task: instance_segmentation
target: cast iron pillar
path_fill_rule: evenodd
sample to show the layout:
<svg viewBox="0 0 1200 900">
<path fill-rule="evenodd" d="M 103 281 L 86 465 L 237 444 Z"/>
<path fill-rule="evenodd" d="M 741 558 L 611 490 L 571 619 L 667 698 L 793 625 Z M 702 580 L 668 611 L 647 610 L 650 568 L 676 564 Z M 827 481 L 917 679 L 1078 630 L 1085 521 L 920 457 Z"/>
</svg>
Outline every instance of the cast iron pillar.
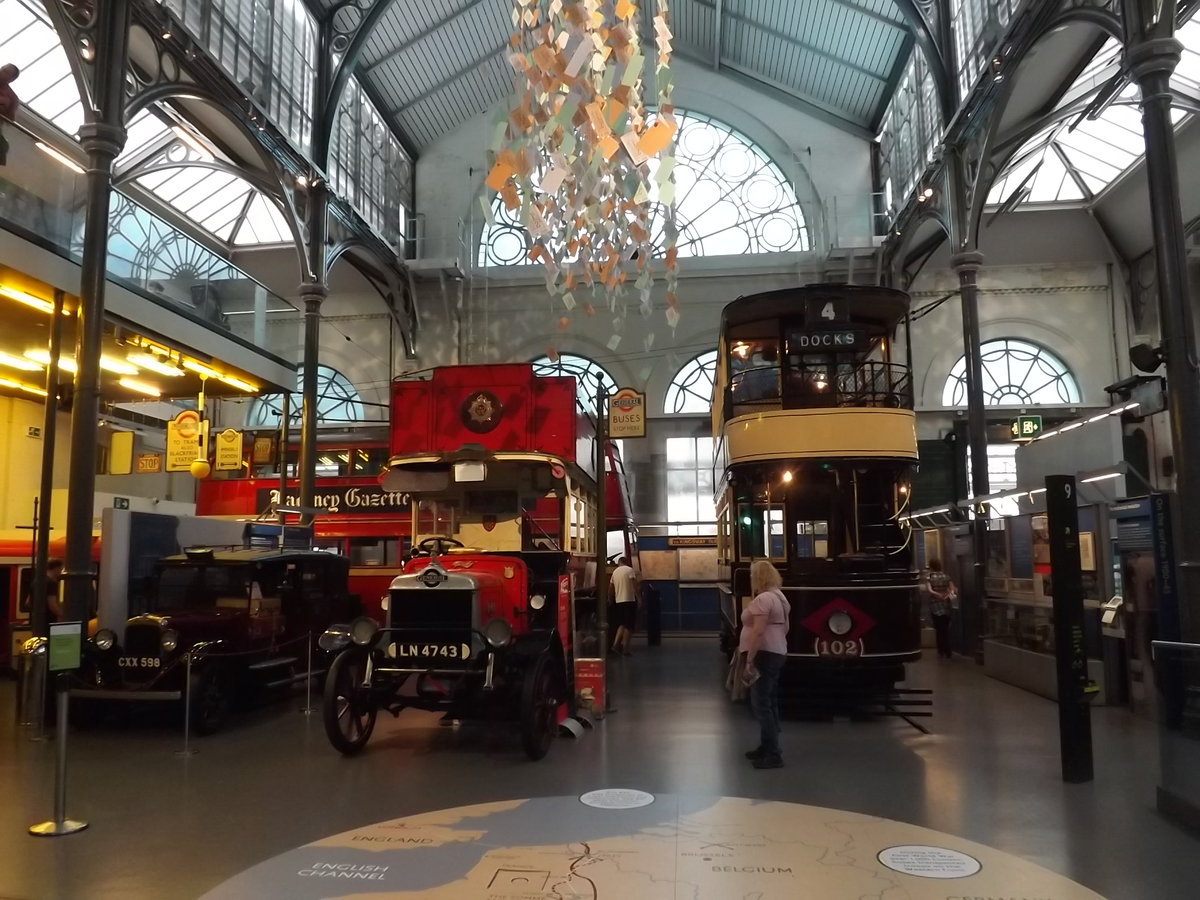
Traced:
<svg viewBox="0 0 1200 900">
<path fill-rule="evenodd" d="M 44 637 L 48 635 L 49 614 L 47 592 L 48 587 L 47 570 L 49 555 L 49 539 L 56 440 L 60 370 L 58 364 L 61 353 L 62 323 L 65 297 L 63 290 L 55 290 L 53 311 L 48 346 L 49 360 L 45 379 L 46 401 L 44 410 L 43 439 L 39 493 L 36 521 L 35 555 L 30 614 L 31 632 L 34 636 Z"/>
<path fill-rule="evenodd" d="M 1126 62 L 1142 93 L 1142 116 L 1146 150 L 1146 163 L 1156 262 L 1163 356 L 1167 367 L 1168 396 L 1179 514 L 1192 515 L 1200 508 L 1200 395 L 1193 316 L 1191 312 L 1184 230 L 1179 193 L 1179 183 L 1171 109 L 1170 76 L 1181 59 L 1182 45 L 1172 37 L 1141 37 L 1131 33 L 1131 43 L 1126 49 Z M 1160 621 L 1160 638 L 1200 642 L 1200 528 L 1176 528 L 1177 583 L 1179 588 L 1179 633 L 1173 636 L 1174 623 Z M 1130 18 L 1132 2 L 1126 1 L 1126 16 L 1135 33 L 1141 17 Z M 1173 14 L 1175 3 L 1168 3 L 1163 15 Z"/>
<path fill-rule="evenodd" d="M 125 75 L 128 60 L 129 0 L 111 0 L 96 5 L 95 52 L 90 110 L 78 136 L 88 156 L 86 210 L 81 262 L 80 293 L 76 324 L 76 364 L 71 421 L 71 452 L 69 472 L 63 579 L 64 614 L 68 620 L 88 621 L 91 604 L 91 554 L 100 389 L 99 366 L 103 334 L 108 240 L 113 166 L 127 139 L 123 123 Z"/>
<path fill-rule="evenodd" d="M 315 493 L 315 472 L 318 410 L 317 401 L 321 305 L 328 295 L 327 273 L 328 197 L 324 183 L 313 183 L 309 188 L 306 222 L 306 241 L 305 252 L 309 279 L 300 286 L 299 293 L 304 302 L 303 378 L 301 388 L 301 422 L 300 449 L 298 462 L 299 506 L 307 511 L 313 509 Z M 300 521 L 304 525 L 312 524 L 312 512 L 303 512 Z"/>
<path fill-rule="evenodd" d="M 986 421 L 982 385 L 982 371 L 980 347 L 977 273 L 983 262 L 983 254 L 976 250 L 966 250 L 953 255 L 950 262 L 959 279 L 964 352 L 965 356 L 968 418 L 968 450 L 972 468 L 971 487 L 974 497 L 986 496 L 989 492 Z M 971 576 L 971 589 L 962 600 L 961 609 L 963 624 L 963 652 L 971 656 L 978 652 L 987 555 L 986 516 L 978 507 L 971 523 L 973 566 Z"/>
</svg>

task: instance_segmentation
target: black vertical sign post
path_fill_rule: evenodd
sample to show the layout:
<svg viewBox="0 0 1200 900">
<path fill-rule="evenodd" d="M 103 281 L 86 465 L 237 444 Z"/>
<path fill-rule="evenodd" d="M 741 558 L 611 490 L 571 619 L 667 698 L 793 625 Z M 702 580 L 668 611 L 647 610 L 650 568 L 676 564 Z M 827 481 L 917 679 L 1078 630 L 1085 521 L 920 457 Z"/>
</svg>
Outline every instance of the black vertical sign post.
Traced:
<svg viewBox="0 0 1200 900">
<path fill-rule="evenodd" d="M 1067 783 L 1082 783 L 1094 779 L 1087 662 L 1084 640 L 1084 593 L 1082 585 L 1076 486 L 1074 476 L 1046 476 L 1045 481 L 1052 581 L 1062 777 Z"/>
</svg>

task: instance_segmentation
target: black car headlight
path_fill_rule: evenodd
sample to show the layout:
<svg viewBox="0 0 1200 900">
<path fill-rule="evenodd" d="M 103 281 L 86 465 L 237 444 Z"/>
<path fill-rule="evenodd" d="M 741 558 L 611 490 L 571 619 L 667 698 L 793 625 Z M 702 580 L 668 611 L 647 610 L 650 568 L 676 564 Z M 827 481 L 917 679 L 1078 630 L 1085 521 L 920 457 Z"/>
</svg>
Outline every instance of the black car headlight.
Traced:
<svg viewBox="0 0 1200 900">
<path fill-rule="evenodd" d="M 379 625 L 375 620 L 365 616 L 355 619 L 350 626 L 350 638 L 356 645 L 365 646 L 371 643 L 379 631 Z"/>
<path fill-rule="evenodd" d="M 177 631 L 173 629 L 166 629 L 162 634 L 160 638 L 160 648 L 162 652 L 169 653 L 173 652 L 179 646 L 179 635 Z"/>
<path fill-rule="evenodd" d="M 529 606 L 535 611 L 539 611 L 545 607 L 546 603 L 546 597 L 541 594 L 534 594 L 529 599 Z"/>
<path fill-rule="evenodd" d="M 104 651 L 110 650 L 116 644 L 116 637 L 114 632 L 108 629 L 99 629 L 94 638 L 94 643 L 97 649 Z"/>
<path fill-rule="evenodd" d="M 328 629 L 318 638 L 318 646 L 325 651 L 332 652 L 340 651 L 344 647 L 350 642 L 350 634 L 349 629 L 345 626 L 336 626 Z"/>
<path fill-rule="evenodd" d="M 506 619 L 496 618 L 488 622 L 484 630 L 484 635 L 487 642 L 492 648 L 500 648 L 508 645 L 512 638 L 512 626 Z"/>
</svg>

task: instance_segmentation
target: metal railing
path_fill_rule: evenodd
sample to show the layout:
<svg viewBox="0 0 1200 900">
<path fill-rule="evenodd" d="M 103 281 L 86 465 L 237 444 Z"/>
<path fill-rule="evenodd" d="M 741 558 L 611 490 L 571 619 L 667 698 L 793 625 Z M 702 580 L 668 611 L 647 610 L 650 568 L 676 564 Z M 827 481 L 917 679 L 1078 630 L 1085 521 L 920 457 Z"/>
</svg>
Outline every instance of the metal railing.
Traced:
<svg viewBox="0 0 1200 900">
<path fill-rule="evenodd" d="M 858 364 L 848 371 L 838 371 L 831 376 L 827 370 L 814 367 L 799 369 L 790 367 L 762 366 L 742 370 L 731 377 L 726 393 L 726 418 L 769 409 L 849 408 L 878 408 L 913 409 L 914 402 L 911 371 L 905 365 L 870 361 Z"/>
</svg>

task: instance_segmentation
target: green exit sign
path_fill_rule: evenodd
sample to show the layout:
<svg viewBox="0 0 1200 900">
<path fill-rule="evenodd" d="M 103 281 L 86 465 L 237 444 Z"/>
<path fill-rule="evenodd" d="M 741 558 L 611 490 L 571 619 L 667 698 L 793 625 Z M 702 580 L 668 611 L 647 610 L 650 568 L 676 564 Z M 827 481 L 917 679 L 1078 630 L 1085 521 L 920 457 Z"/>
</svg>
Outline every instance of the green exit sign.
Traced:
<svg viewBox="0 0 1200 900">
<path fill-rule="evenodd" d="M 1031 440 L 1039 436 L 1043 429 L 1042 416 L 1019 416 L 1013 422 L 1010 430 L 1015 440 Z"/>
</svg>

